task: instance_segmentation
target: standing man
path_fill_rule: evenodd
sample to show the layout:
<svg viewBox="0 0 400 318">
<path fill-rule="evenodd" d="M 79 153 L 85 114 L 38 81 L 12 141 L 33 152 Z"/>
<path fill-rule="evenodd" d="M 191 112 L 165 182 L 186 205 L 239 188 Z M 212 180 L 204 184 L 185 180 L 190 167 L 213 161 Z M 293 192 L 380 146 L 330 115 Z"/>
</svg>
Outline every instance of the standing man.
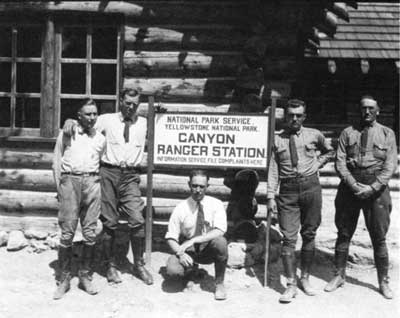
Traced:
<svg viewBox="0 0 400 318">
<path fill-rule="evenodd" d="M 127 217 L 130 230 L 130 238 L 134 261 L 133 274 L 149 285 L 153 284 L 153 277 L 145 267 L 143 256 L 145 245 L 145 220 L 143 215 L 144 205 L 139 187 L 140 179 L 140 171 L 139 167 L 144 155 L 147 127 L 147 119 L 137 115 L 140 97 L 139 90 L 127 88 L 120 93 L 119 112 L 100 115 L 95 127 L 98 131 L 105 135 L 106 141 L 106 149 L 102 158 L 100 170 L 101 182 L 101 214 L 100 218 L 103 223 L 103 235 L 104 253 L 107 269 L 107 280 L 111 283 L 118 283 L 122 281 L 117 270 L 116 257 L 115 232 L 121 215 Z M 71 121 L 64 126 L 64 131 L 73 132 L 73 125 Z"/>
<path fill-rule="evenodd" d="M 170 256 L 167 262 L 167 275 L 172 276 L 178 276 L 188 278 L 188 274 L 198 263 L 207 264 L 215 263 L 215 284 L 216 282 L 215 297 L 216 300 L 225 300 L 227 296 L 224 285 L 224 278 L 228 256 L 227 247 L 227 242 L 224 236 L 227 228 L 227 223 L 225 210 L 221 201 L 212 197 L 205 195 L 208 184 L 209 177 L 203 170 L 193 170 L 190 175 L 189 186 L 191 193 L 190 197 L 176 206 L 169 220 L 168 231 L 165 237 L 169 246 L 174 254 Z"/>
<path fill-rule="evenodd" d="M 376 119 L 379 114 L 379 107 L 376 100 L 371 96 L 366 95 L 361 98 L 360 104 L 361 120 L 360 125 L 350 126 L 343 131 L 339 138 L 336 160 L 336 169 L 341 180 L 335 201 L 336 212 L 335 217 L 335 223 L 338 230 L 338 235 L 335 247 L 335 260 L 336 272 L 335 277 L 325 286 L 325 291 L 330 292 L 345 284 L 345 270 L 350 242 L 356 228 L 360 211 L 363 210 L 366 225 L 372 241 L 380 291 L 385 298 L 390 299 L 394 297 L 389 286 L 388 270 L 389 266 L 388 250 L 386 244 L 386 234 L 390 225 L 391 200 L 388 183 L 397 166 L 397 150 L 394 132 L 389 128 L 378 123 Z"/>
<path fill-rule="evenodd" d="M 280 133 L 275 136 L 274 145 L 268 174 L 267 203 L 268 211 L 274 215 L 278 214 L 278 220 L 283 236 L 282 258 L 285 274 L 287 278 L 287 288 L 278 301 L 285 303 L 291 302 L 297 293 L 295 248 L 299 229 L 302 237 L 301 262 L 301 287 L 306 294 L 312 296 L 315 292 L 309 282 L 309 275 L 315 252 L 315 236 L 321 220 L 322 197 L 318 171 L 323 166 L 334 156 L 333 148 L 327 143 L 322 133 L 315 129 L 303 127 L 303 123 L 306 117 L 306 106 L 304 102 L 296 99 L 288 100 L 285 115 L 286 128 Z M 280 182 L 280 191 L 276 201 L 275 196 Z M 320 150 L 320 155 L 316 152 Z"/>
<path fill-rule="evenodd" d="M 73 238 L 80 219 L 84 241 L 82 253 L 82 258 L 79 271 L 79 280 L 81 288 L 91 295 L 98 294 L 92 283 L 91 272 L 96 236 L 95 232 L 100 211 L 100 186 L 99 167 L 100 159 L 105 147 L 105 138 L 93 128 L 97 118 L 97 108 L 94 100 L 86 100 L 78 112 L 78 126 L 75 138 L 71 138 L 62 132 L 58 136 L 54 152 L 53 169 L 60 207 L 58 218 L 61 234 L 58 256 L 58 261 L 61 272 L 59 283 L 53 298 L 60 299 L 70 288 L 72 251 Z"/>
</svg>

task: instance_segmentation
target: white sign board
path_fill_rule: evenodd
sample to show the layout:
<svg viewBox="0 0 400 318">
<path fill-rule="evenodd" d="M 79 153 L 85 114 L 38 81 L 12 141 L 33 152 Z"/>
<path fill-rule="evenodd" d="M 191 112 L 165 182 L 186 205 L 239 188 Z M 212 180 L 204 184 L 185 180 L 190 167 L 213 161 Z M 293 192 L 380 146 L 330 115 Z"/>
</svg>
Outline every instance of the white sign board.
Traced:
<svg viewBox="0 0 400 318">
<path fill-rule="evenodd" d="M 214 167 L 231 167 L 261 169 L 266 169 L 267 163 L 268 115 L 228 114 L 172 113 L 156 113 L 155 118 L 154 147 L 154 165 L 160 165 Z"/>
</svg>

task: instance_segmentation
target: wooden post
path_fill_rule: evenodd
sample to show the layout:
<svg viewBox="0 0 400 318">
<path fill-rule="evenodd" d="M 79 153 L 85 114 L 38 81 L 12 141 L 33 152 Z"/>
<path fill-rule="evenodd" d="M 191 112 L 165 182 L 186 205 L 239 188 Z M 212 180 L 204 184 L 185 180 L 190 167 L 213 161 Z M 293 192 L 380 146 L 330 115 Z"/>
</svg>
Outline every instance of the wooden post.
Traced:
<svg viewBox="0 0 400 318">
<path fill-rule="evenodd" d="M 150 95 L 148 98 L 148 139 L 147 148 L 148 152 L 147 177 L 147 196 L 146 213 L 145 236 L 145 253 L 146 263 L 151 264 L 152 241 L 152 234 L 153 212 L 152 204 L 153 188 L 153 179 L 154 157 L 154 96 Z"/>
<path fill-rule="evenodd" d="M 275 116 L 276 104 L 277 100 L 276 96 L 272 96 L 272 100 L 269 115 L 269 131 L 267 145 L 267 175 L 268 177 L 269 168 L 272 152 L 272 147 L 274 142 L 275 126 Z M 267 219 L 265 245 L 266 246 L 265 251 L 264 279 L 264 287 L 268 287 L 268 269 L 269 257 L 270 235 L 271 219 L 271 215 L 267 208 Z"/>
</svg>

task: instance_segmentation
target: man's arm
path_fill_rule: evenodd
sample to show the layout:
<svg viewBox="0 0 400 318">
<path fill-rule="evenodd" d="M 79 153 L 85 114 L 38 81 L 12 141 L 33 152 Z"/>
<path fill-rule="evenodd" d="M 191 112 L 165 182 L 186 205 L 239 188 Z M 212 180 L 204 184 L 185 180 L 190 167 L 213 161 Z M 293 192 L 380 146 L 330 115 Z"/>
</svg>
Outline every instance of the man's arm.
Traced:
<svg viewBox="0 0 400 318">
<path fill-rule="evenodd" d="M 63 142 L 64 136 L 63 132 L 61 132 L 58 137 L 56 143 L 54 150 L 53 162 L 52 167 L 53 171 L 53 175 L 57 189 L 57 193 L 60 194 L 59 189 L 61 174 L 61 161 L 63 154 L 65 146 Z"/>
<path fill-rule="evenodd" d="M 376 177 L 376 181 L 370 185 L 375 191 L 379 191 L 383 187 L 387 185 L 390 179 L 395 171 L 397 167 L 397 149 L 395 136 L 393 131 L 390 129 L 387 135 L 387 139 L 388 149 L 386 155 L 386 159 L 379 174 Z"/>
<path fill-rule="evenodd" d="M 352 175 L 347 166 L 347 155 L 346 150 L 347 138 L 347 134 L 345 130 L 340 134 L 338 141 L 338 145 L 336 153 L 335 167 L 338 174 L 341 180 L 356 192 L 358 189 L 355 188 L 356 182 L 355 178 Z"/>
<path fill-rule="evenodd" d="M 319 131 L 318 140 L 318 144 L 317 146 L 321 153 L 321 154 L 318 158 L 319 164 L 320 162 L 319 168 L 321 168 L 328 162 L 334 159 L 335 155 L 335 152 L 332 146 L 326 139 L 324 135 L 320 132 Z"/>
</svg>

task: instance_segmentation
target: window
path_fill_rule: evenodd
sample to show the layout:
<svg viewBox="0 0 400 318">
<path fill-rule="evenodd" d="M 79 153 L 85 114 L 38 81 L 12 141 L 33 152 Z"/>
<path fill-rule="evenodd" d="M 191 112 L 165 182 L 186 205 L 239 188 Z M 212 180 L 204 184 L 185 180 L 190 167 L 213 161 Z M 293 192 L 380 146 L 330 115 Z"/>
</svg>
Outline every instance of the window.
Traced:
<svg viewBox="0 0 400 318">
<path fill-rule="evenodd" d="M 42 54 L 41 45 L 44 31 L 42 26 L 38 25 L 10 26 L 0 25 L 0 72 L 1 76 L 0 83 L 0 133 L 3 134 L 11 130 L 16 131 L 25 131 L 29 132 L 31 128 L 39 128 L 40 124 L 40 109 L 41 87 L 40 82 L 41 74 Z"/>
<path fill-rule="evenodd" d="M 6 22 L 4 18 L 0 17 L 0 79 L 0 135 L 24 135 L 50 137 L 55 137 L 66 118 L 75 118 L 80 102 L 85 99 L 90 98 L 96 100 L 100 113 L 115 112 L 120 84 L 120 75 L 121 29 L 118 19 L 87 15 L 80 15 L 68 16 L 56 15 L 47 18 L 47 20 L 32 19 L 34 24 L 25 19 L 22 23 Z"/>
</svg>

